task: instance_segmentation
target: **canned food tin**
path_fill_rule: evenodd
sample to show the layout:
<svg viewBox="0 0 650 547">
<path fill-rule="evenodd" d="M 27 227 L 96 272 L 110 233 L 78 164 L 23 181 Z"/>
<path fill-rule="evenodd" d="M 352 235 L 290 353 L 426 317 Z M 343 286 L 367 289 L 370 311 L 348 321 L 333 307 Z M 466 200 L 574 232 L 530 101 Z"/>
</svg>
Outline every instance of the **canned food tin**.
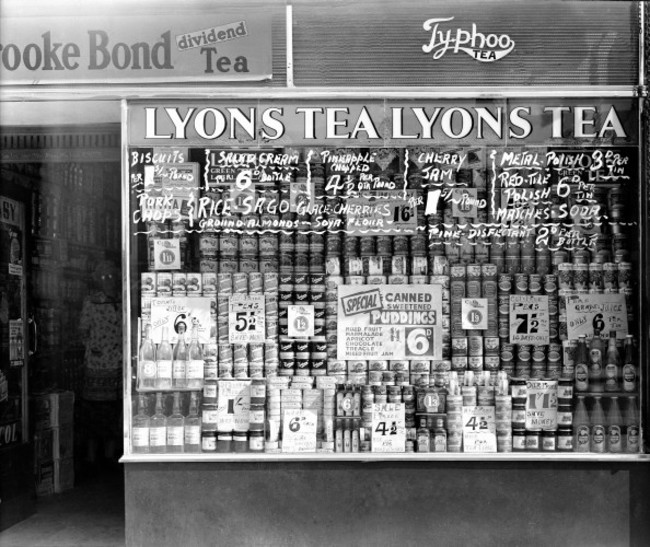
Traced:
<svg viewBox="0 0 650 547">
<path fill-rule="evenodd" d="M 574 275 L 573 264 L 569 263 L 561 263 L 558 267 L 558 283 L 560 290 L 569 290 L 573 289 Z"/>
<path fill-rule="evenodd" d="M 573 281 L 573 285 L 576 290 L 588 290 L 589 286 L 589 264 L 574 264 Z"/>
</svg>

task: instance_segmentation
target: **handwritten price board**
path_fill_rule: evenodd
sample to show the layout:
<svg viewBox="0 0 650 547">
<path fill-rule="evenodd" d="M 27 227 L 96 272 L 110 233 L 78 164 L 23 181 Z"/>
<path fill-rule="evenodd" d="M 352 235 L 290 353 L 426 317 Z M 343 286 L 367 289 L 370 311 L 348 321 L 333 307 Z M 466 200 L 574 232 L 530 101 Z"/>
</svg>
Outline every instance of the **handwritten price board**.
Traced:
<svg viewBox="0 0 650 547">
<path fill-rule="evenodd" d="M 497 451 L 496 440 L 495 407 L 491 406 L 464 406 L 462 410 L 463 422 L 463 440 L 464 452 L 471 453 L 492 453 Z"/>
<path fill-rule="evenodd" d="M 509 340 L 511 344 L 522 344 L 545 345 L 549 344 L 549 323 L 548 296 L 543 295 L 539 296 L 535 295 L 510 295 L 510 327 Z"/>
<path fill-rule="evenodd" d="M 229 299 L 229 343 L 262 343 L 265 339 L 265 300 L 263 294 L 234 294 Z"/>
<path fill-rule="evenodd" d="M 555 429 L 557 426 L 557 408 L 558 404 L 557 395 L 557 381 L 539 380 L 529 380 L 527 384 L 526 415 L 526 429 Z"/>
<path fill-rule="evenodd" d="M 218 388 L 217 426 L 219 431 L 247 431 L 249 427 L 250 395 L 250 380 L 219 380 Z"/>
<path fill-rule="evenodd" d="M 304 337 L 314 337 L 314 323 L 315 313 L 313 305 L 288 305 L 288 336 L 297 338 Z"/>
<path fill-rule="evenodd" d="M 567 298 L 567 327 L 569 339 L 577 339 L 581 334 L 591 338 L 595 328 L 600 329 L 602 337 L 608 338 L 611 331 L 615 332 L 617 338 L 623 339 L 628 332 L 627 313 L 625 294 L 591 294 L 587 295 L 575 295 Z"/>
<path fill-rule="evenodd" d="M 372 413 L 372 427 L 371 448 L 372 452 L 388 453 L 397 452 L 405 452 L 406 431 L 405 426 L 405 407 L 404 403 L 374 403 Z"/>
<path fill-rule="evenodd" d="M 315 411 L 307 410 L 285 410 L 283 414 L 282 452 L 288 453 L 307 452 L 316 452 L 317 415 Z"/>
<path fill-rule="evenodd" d="M 152 340 L 157 343 L 161 343 L 163 327 L 167 327 L 169 341 L 173 344 L 177 343 L 180 332 L 184 334 L 186 342 L 189 344 L 192 327 L 197 326 L 199 342 L 204 345 L 209 342 L 212 323 L 210 318 L 211 298 L 207 297 L 179 297 L 159 298 L 151 298 L 151 310 Z"/>
</svg>

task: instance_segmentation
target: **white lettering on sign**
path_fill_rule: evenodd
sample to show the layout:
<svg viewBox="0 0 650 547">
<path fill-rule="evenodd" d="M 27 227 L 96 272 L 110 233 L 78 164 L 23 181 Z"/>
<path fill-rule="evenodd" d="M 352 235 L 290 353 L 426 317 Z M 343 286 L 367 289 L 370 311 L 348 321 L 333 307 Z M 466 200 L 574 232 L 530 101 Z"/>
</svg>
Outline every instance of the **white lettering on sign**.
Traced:
<svg viewBox="0 0 650 547">
<path fill-rule="evenodd" d="M 515 42 L 506 34 L 497 35 L 493 33 L 485 34 L 477 31 L 477 25 L 473 23 L 470 30 L 464 30 L 460 28 L 453 29 L 444 29 L 441 24 L 452 21 L 454 17 L 447 18 L 434 18 L 426 20 L 423 24 L 424 30 L 431 32 L 430 40 L 428 44 L 422 46 L 423 53 L 432 53 L 432 58 L 438 60 L 448 52 L 455 53 L 462 51 L 479 62 L 493 62 L 503 58 L 515 48 Z"/>
</svg>

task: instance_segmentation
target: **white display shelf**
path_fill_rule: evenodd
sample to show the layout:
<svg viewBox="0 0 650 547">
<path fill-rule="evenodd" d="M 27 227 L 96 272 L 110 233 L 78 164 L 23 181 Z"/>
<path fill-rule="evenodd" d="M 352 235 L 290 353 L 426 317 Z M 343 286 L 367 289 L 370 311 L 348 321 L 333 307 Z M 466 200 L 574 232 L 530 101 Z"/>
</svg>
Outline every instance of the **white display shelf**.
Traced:
<svg viewBox="0 0 650 547">
<path fill-rule="evenodd" d="M 538 462 L 551 461 L 555 462 L 616 463 L 650 463 L 650 454 L 615 454 L 543 452 L 511 452 L 509 453 L 479 454 L 467 453 L 318 453 L 291 454 L 275 453 L 211 453 L 189 454 L 135 454 L 125 455 L 121 458 L 120 463 L 162 463 L 223 462 L 245 463 L 258 462 L 352 462 L 368 463 L 377 462 L 499 462 Z"/>
</svg>

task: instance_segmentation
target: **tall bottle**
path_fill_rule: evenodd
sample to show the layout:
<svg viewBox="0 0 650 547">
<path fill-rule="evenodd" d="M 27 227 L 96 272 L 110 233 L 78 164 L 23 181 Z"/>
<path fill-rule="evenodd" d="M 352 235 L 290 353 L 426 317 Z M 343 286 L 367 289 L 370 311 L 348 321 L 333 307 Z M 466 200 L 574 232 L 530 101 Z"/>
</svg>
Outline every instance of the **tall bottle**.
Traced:
<svg viewBox="0 0 650 547">
<path fill-rule="evenodd" d="M 132 453 L 150 453 L 150 419 L 147 413 L 146 395 L 140 394 L 138 397 L 138 410 L 132 421 Z"/>
<path fill-rule="evenodd" d="M 172 380 L 172 387 L 175 389 L 184 389 L 187 385 L 186 372 L 187 368 L 188 350 L 184 337 L 184 333 L 182 331 L 179 335 L 178 340 L 174 348 L 173 355 Z"/>
<path fill-rule="evenodd" d="M 609 392 L 613 392 L 620 391 L 620 384 L 619 379 L 621 368 L 620 357 L 616 342 L 616 334 L 614 331 L 610 331 L 610 335 L 606 357 L 606 362 L 604 374 L 604 391 Z"/>
<path fill-rule="evenodd" d="M 167 453 L 182 453 L 184 449 L 184 417 L 181 412 L 180 399 L 180 393 L 175 391 L 174 396 L 172 414 L 167 418 L 166 425 L 166 437 Z"/>
<path fill-rule="evenodd" d="M 417 452 L 430 452 L 430 432 L 427 426 L 427 419 L 424 417 L 420 418 L 420 422 L 419 427 L 416 432 L 416 440 Z"/>
<path fill-rule="evenodd" d="M 626 442 L 626 446 L 625 448 L 627 453 L 638 453 L 640 449 L 640 434 L 639 415 L 636 400 L 636 396 L 629 396 L 627 399 L 627 408 L 625 414 Z"/>
<path fill-rule="evenodd" d="M 595 328 L 593 337 L 591 340 L 589 350 L 589 390 L 593 392 L 603 392 L 603 361 L 605 354 L 603 341 L 600 334 L 600 329 Z"/>
<path fill-rule="evenodd" d="M 589 388 L 589 363 L 588 352 L 586 344 L 586 337 L 582 334 L 578 340 L 578 344 L 576 354 L 575 369 L 574 367 L 575 377 L 575 387 L 577 392 L 586 392 Z"/>
<path fill-rule="evenodd" d="M 150 417 L 150 440 L 149 444 L 151 453 L 166 453 L 166 418 L 163 411 L 162 393 L 158 392 L 156 395 L 155 414 Z"/>
<path fill-rule="evenodd" d="M 622 436 L 623 424 L 622 415 L 618 403 L 618 397 L 613 396 L 610 400 L 610 405 L 607 417 L 607 451 L 613 453 L 619 453 L 623 451 L 623 434 Z"/>
<path fill-rule="evenodd" d="M 623 391 L 630 393 L 637 391 L 637 367 L 634 353 L 633 336 L 631 335 L 626 335 L 624 346 L 624 361 L 622 375 Z"/>
<path fill-rule="evenodd" d="M 187 453 L 192 453 L 201 452 L 201 418 L 198 411 L 198 394 L 192 391 L 188 415 L 185 417 L 184 424 L 184 451 Z"/>
<path fill-rule="evenodd" d="M 173 354 L 171 345 L 168 336 L 168 327 L 162 327 L 162 338 L 157 350 L 156 357 L 156 389 L 167 390 L 172 388 L 172 370 Z"/>
<path fill-rule="evenodd" d="M 574 418 L 574 450 L 578 452 L 589 452 L 591 448 L 590 445 L 590 419 L 586 408 L 584 395 L 578 395 Z"/>
<path fill-rule="evenodd" d="M 155 388 L 156 380 L 156 355 L 155 346 L 151 338 L 151 324 L 145 325 L 145 333 L 140 348 L 138 358 L 138 388 L 151 389 Z"/>
<path fill-rule="evenodd" d="M 606 424 L 605 417 L 600 396 L 595 396 L 593 407 L 591 413 L 591 452 L 604 453 L 606 450 Z"/>
<path fill-rule="evenodd" d="M 191 389 L 202 389 L 204 377 L 204 362 L 202 350 L 198 340 L 198 325 L 193 325 L 191 332 L 191 339 L 188 350 L 188 354 L 186 376 L 186 386 Z"/>
</svg>

